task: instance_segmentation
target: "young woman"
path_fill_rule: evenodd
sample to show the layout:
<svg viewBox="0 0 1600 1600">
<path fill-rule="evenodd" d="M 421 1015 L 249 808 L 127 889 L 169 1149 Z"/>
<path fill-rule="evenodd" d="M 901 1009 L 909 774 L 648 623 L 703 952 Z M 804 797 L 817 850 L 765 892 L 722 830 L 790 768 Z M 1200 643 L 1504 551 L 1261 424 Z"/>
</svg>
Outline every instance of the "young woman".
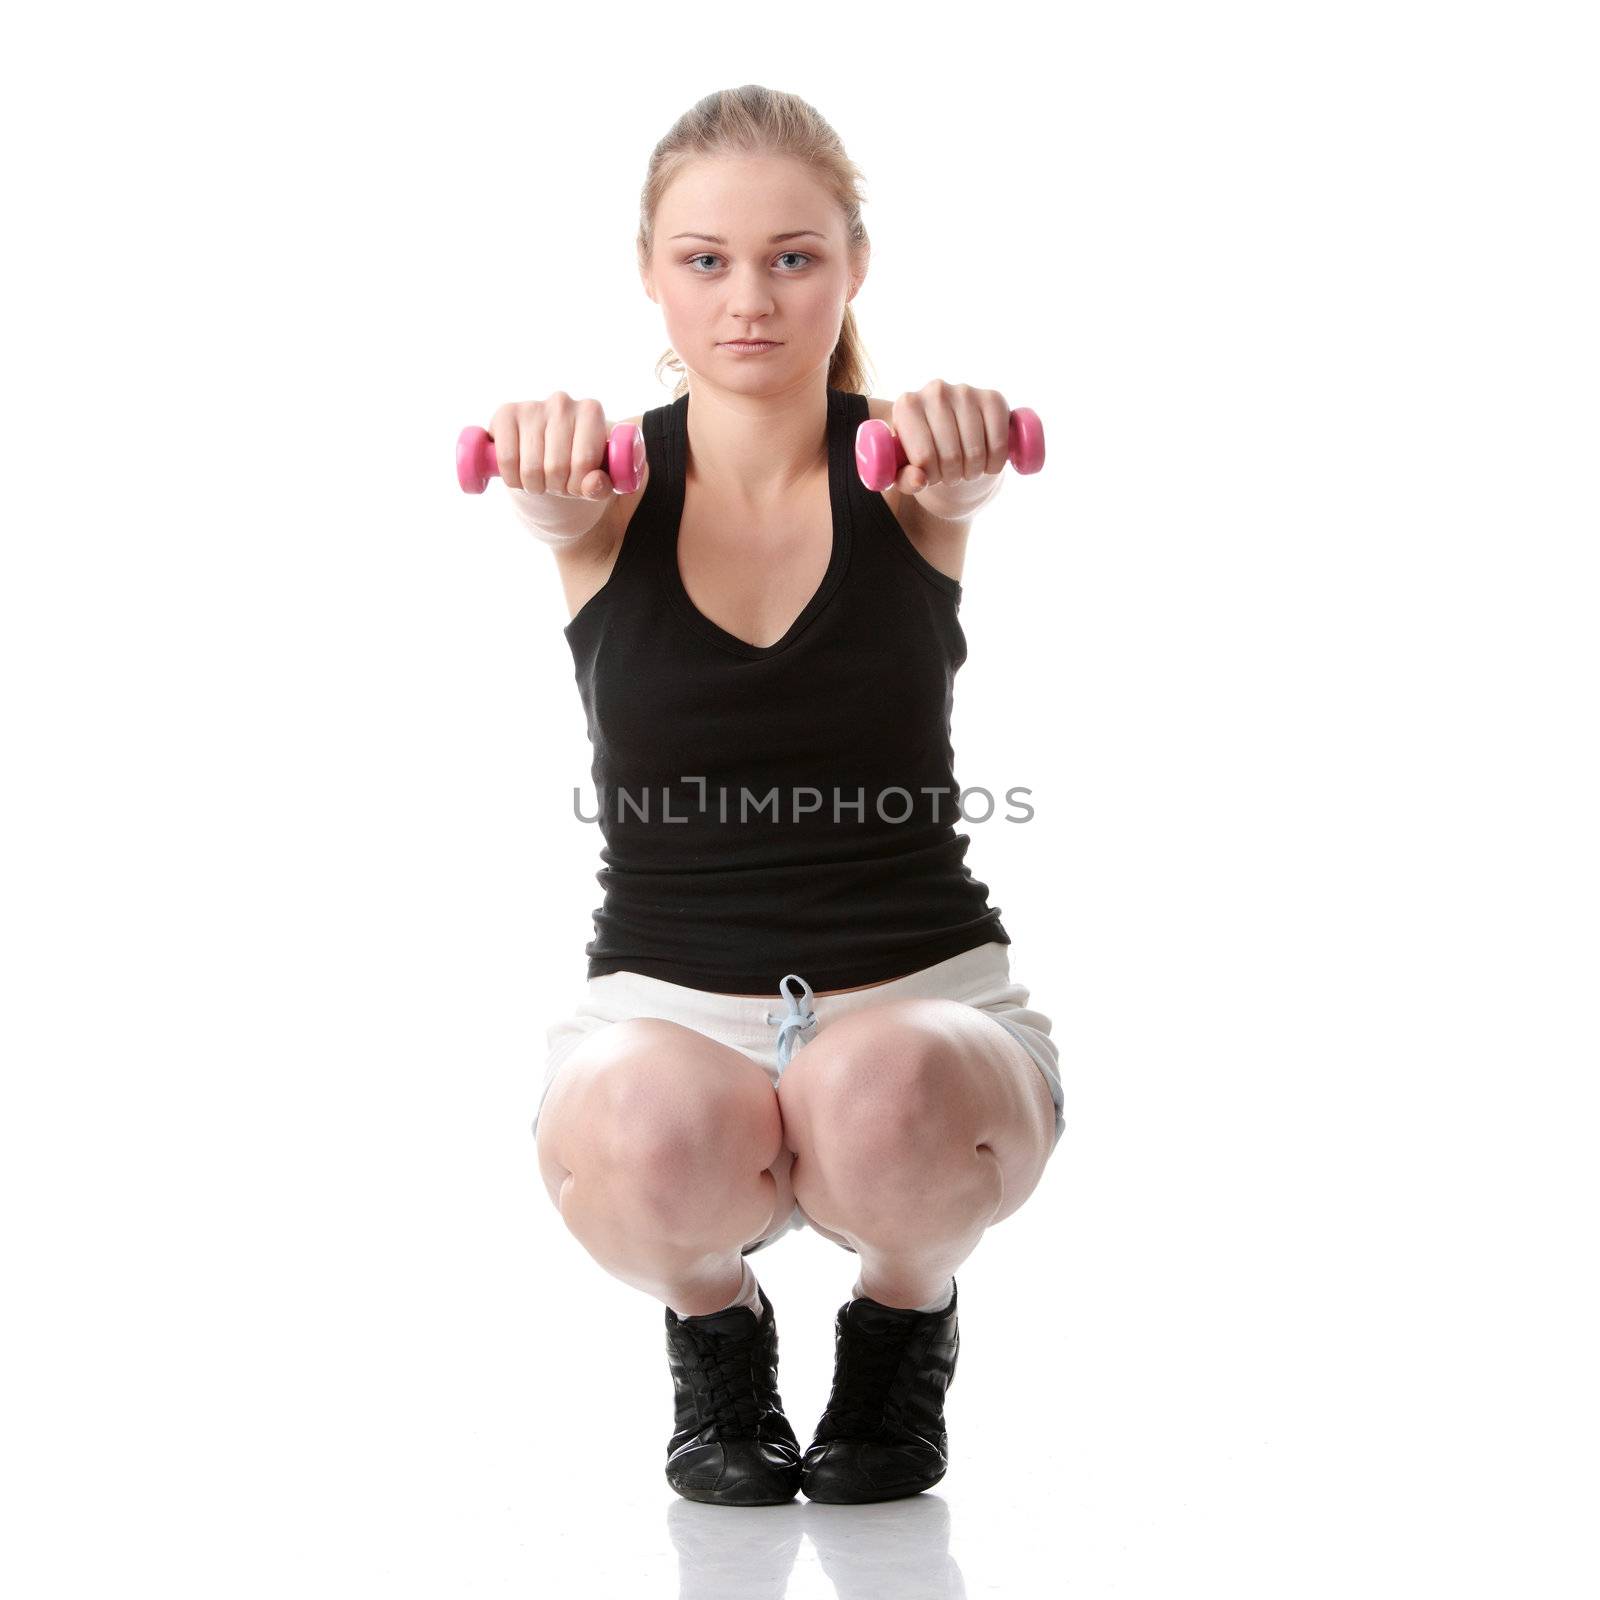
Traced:
<svg viewBox="0 0 1600 1600">
<path fill-rule="evenodd" d="M 750 85 L 710 95 L 686 114 L 653 151 L 642 198 L 637 260 L 646 293 L 661 307 L 680 379 L 672 402 L 640 415 L 649 465 L 637 492 L 617 495 L 602 468 L 608 426 L 599 402 L 566 396 L 500 407 L 491 422 L 502 477 L 528 527 L 553 546 L 572 619 L 565 629 L 589 726 L 605 847 L 585 991 L 572 1013 L 549 1029 L 545 1085 L 534 1127 L 542 1177 L 566 1224 L 603 1269 L 663 1301 L 677 1406 L 666 1477 L 687 1498 L 728 1504 L 887 1500 L 929 1488 L 947 1469 L 943 1402 L 958 1350 L 954 1268 L 1032 1193 L 1064 1127 L 1052 1025 L 1009 971 L 1009 937 L 965 863 L 949 737 L 953 679 L 967 652 L 957 613 L 967 529 L 1005 471 L 1009 409 L 1000 393 L 936 381 L 891 403 L 867 396 L 852 310 L 869 262 L 854 167 L 829 125 L 803 99 Z M 744 1256 L 803 1225 L 859 1255 L 859 1277 L 836 1319 L 835 1385 L 804 1457 L 777 1395 L 774 1309 Z M 910 458 L 891 489 L 867 492 L 853 464 L 856 427 L 870 415 L 891 423 Z"/>
</svg>

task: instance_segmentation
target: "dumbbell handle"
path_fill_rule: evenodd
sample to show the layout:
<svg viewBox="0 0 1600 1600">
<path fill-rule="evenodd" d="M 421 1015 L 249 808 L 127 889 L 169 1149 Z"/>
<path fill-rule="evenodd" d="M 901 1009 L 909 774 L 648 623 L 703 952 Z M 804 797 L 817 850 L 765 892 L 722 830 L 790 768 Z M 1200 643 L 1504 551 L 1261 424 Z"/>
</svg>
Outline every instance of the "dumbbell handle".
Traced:
<svg viewBox="0 0 1600 1600">
<path fill-rule="evenodd" d="M 858 472 L 865 487 L 872 492 L 880 492 L 892 485 L 900 470 L 907 465 L 908 459 L 900 440 L 881 419 L 870 419 L 861 423 L 857 431 L 855 449 Z M 1029 408 L 1017 408 L 1010 412 L 1008 435 L 1008 462 L 1019 474 L 1037 473 L 1044 463 L 1045 451 L 1042 425 L 1036 413 Z"/>
<path fill-rule="evenodd" d="M 857 468 L 865 488 L 878 493 L 891 485 L 908 460 L 902 443 L 883 420 L 869 419 L 858 427 L 855 446 Z M 475 425 L 462 429 L 455 449 L 458 483 L 464 492 L 483 493 L 489 479 L 500 475 L 495 443 L 488 431 Z M 606 469 L 618 493 L 633 493 L 641 483 L 647 458 L 641 430 L 634 424 L 618 423 L 608 437 Z M 1038 415 L 1029 408 L 1015 408 L 1010 414 L 1008 432 L 1008 462 L 1020 475 L 1041 471 L 1045 458 L 1044 436 Z"/>
<path fill-rule="evenodd" d="M 495 442 L 486 429 L 468 425 L 459 435 L 456 450 L 457 479 L 462 490 L 469 493 L 483 493 L 489 479 L 500 475 Z M 641 430 L 635 424 L 619 423 L 611 430 L 608 440 L 605 467 L 617 492 L 628 493 L 635 491 L 642 480 L 646 459 L 646 450 Z"/>
</svg>

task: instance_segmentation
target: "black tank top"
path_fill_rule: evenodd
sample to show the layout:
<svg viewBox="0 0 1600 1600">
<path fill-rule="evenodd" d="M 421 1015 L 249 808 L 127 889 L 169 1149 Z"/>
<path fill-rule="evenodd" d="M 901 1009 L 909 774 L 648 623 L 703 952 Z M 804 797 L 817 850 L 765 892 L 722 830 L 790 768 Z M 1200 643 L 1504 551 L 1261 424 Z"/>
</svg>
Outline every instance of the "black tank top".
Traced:
<svg viewBox="0 0 1600 1600">
<path fill-rule="evenodd" d="M 590 977 L 626 969 L 708 992 L 771 994 L 786 973 L 797 972 L 816 990 L 854 987 L 903 975 L 988 942 L 1010 943 L 984 885 L 966 868 L 950 737 L 954 679 L 967 650 L 957 613 L 963 586 L 922 557 L 882 498 L 861 484 L 854 462 L 854 433 L 869 412 L 865 395 L 827 389 L 827 444 L 834 547 L 822 582 L 781 640 L 759 647 L 728 633 L 694 607 L 678 574 L 677 537 L 684 502 L 689 394 L 646 412 L 641 421 L 651 472 L 608 579 L 565 627 L 593 750 L 592 776 L 603 839 L 594 939 L 585 946 Z"/>
</svg>

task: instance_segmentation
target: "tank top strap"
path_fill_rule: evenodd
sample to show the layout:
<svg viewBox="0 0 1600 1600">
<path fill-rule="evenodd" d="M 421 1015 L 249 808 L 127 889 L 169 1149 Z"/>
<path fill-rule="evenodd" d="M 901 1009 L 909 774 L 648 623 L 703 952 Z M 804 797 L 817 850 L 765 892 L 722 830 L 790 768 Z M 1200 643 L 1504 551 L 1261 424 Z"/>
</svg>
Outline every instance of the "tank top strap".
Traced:
<svg viewBox="0 0 1600 1600">
<path fill-rule="evenodd" d="M 656 467 L 659 453 L 663 484 L 672 487 L 675 492 L 681 490 L 686 480 L 687 442 L 686 418 L 689 397 L 687 392 L 646 414 L 646 445 L 651 454 L 652 472 Z M 654 439 L 648 425 L 654 420 Z"/>
<path fill-rule="evenodd" d="M 868 420 L 870 414 L 868 396 L 855 391 L 829 391 L 838 397 L 836 404 L 841 414 L 842 437 L 853 462 L 855 434 L 861 422 Z"/>
<path fill-rule="evenodd" d="M 682 484 L 675 484 L 671 415 L 684 405 L 684 396 L 678 400 L 645 410 L 640 423 L 648 464 L 648 479 L 644 493 L 629 519 L 617 557 L 605 587 L 615 596 L 637 572 L 648 571 L 647 562 L 653 557 L 654 548 L 663 544 Z"/>
<path fill-rule="evenodd" d="M 829 391 L 838 397 L 835 409 L 839 481 L 838 488 L 855 521 L 859 524 L 864 520 L 870 521 L 875 513 L 872 501 L 883 504 L 881 496 L 867 490 L 861 480 L 855 457 L 855 441 L 860 425 L 870 417 L 868 396 L 852 391 Z"/>
<path fill-rule="evenodd" d="M 832 501 L 854 522 L 860 516 L 852 488 L 859 489 L 859 478 L 854 461 L 854 442 L 857 426 L 868 416 L 866 396 L 828 387 L 828 446 Z M 838 527 L 836 517 L 835 538 L 847 537 L 847 531 Z"/>
</svg>

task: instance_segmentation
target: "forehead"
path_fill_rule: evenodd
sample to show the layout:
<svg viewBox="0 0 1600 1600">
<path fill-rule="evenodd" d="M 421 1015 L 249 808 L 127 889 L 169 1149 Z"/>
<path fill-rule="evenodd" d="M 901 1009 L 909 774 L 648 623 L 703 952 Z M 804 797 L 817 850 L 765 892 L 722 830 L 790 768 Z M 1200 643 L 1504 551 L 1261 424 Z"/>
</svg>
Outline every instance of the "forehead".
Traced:
<svg viewBox="0 0 1600 1600">
<path fill-rule="evenodd" d="M 692 160 L 675 176 L 661 197 L 656 220 L 656 236 L 663 239 L 683 230 L 763 243 L 775 232 L 812 228 L 830 235 L 839 230 L 838 209 L 820 180 L 794 159 L 769 156 L 730 156 Z"/>
</svg>

